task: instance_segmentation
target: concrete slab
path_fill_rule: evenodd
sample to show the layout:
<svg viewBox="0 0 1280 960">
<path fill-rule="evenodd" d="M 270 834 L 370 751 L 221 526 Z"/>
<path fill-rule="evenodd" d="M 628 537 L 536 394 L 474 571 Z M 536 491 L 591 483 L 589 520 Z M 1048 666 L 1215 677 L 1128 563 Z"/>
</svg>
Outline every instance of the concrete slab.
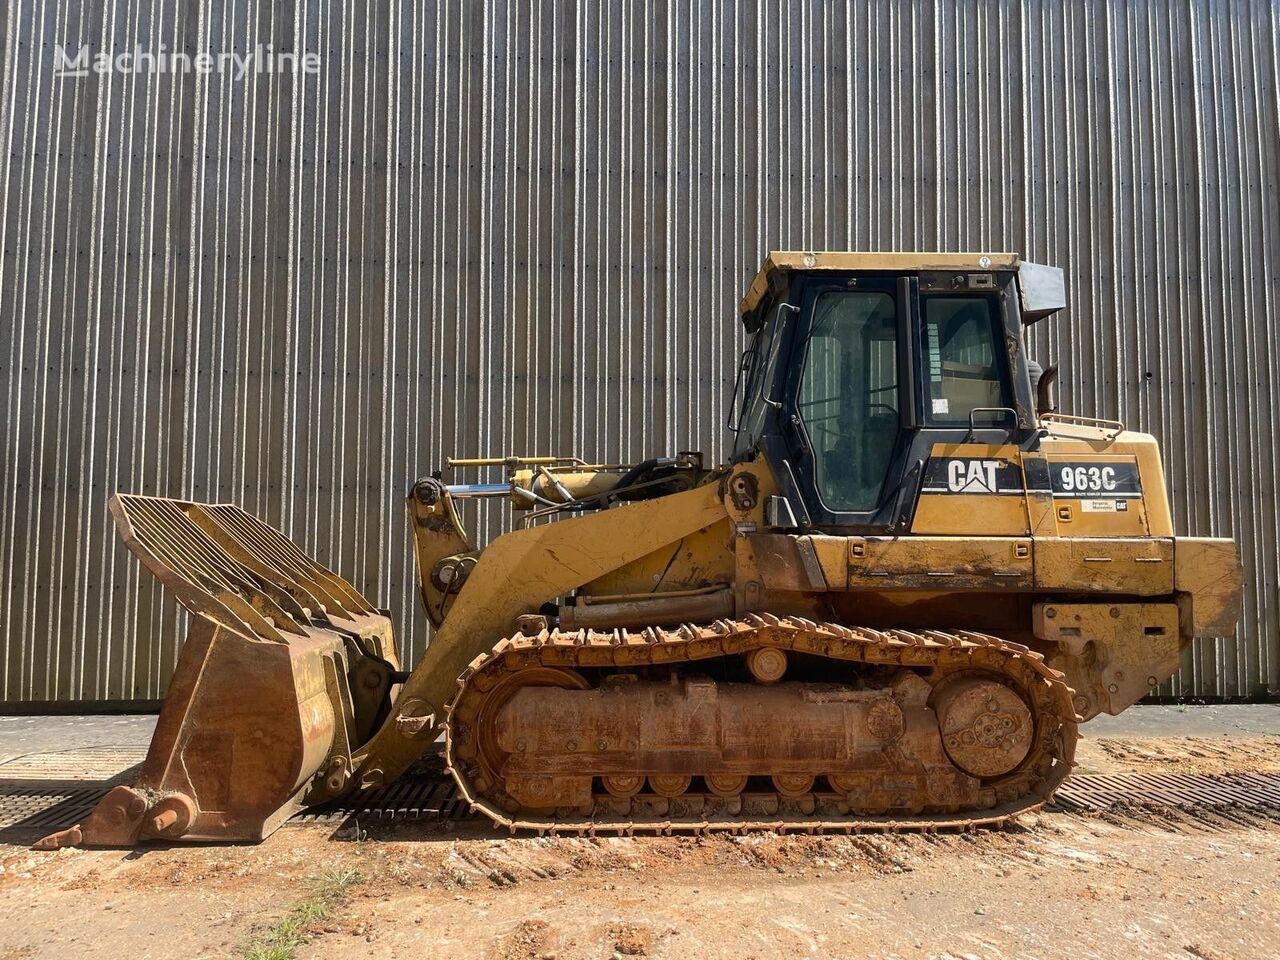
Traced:
<svg viewBox="0 0 1280 960">
<path fill-rule="evenodd" d="M 43 753 L 88 747 L 111 746 L 139 746 L 144 749 L 149 742 L 157 719 L 156 715 L 109 715 L 105 716 L 0 716 L 0 762 L 34 753 Z"/>
<path fill-rule="evenodd" d="M 1082 726 L 1082 732 L 1087 736 L 1098 738 L 1115 737 L 1204 737 L 1223 736 L 1230 737 L 1280 735 L 1280 704 L 1228 705 L 1136 705 L 1115 717 L 1100 715 Z"/>
</svg>

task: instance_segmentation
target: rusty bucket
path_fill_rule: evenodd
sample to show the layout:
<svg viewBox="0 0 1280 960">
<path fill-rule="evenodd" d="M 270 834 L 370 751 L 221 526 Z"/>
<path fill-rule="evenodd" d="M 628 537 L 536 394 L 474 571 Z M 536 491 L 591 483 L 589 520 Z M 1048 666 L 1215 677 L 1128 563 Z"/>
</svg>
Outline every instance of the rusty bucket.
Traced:
<svg viewBox="0 0 1280 960">
<path fill-rule="evenodd" d="M 115 786 L 82 823 L 47 837 L 37 845 L 47 848 L 69 845 L 130 846 L 146 840 L 262 840 L 297 809 L 342 795 L 350 786 L 351 756 L 386 714 L 395 685 L 402 679 L 389 618 L 369 604 L 352 585 L 314 561 L 286 536 L 236 506 L 117 494 L 109 504 L 123 542 L 193 615 L 142 771 L 132 786 Z"/>
</svg>

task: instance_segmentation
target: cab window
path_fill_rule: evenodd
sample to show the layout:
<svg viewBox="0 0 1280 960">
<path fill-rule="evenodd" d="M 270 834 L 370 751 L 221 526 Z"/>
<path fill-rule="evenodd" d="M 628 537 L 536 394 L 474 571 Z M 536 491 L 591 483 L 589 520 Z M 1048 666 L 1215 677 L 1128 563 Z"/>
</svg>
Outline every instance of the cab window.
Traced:
<svg viewBox="0 0 1280 960">
<path fill-rule="evenodd" d="M 744 387 L 736 428 L 734 456 L 756 447 L 763 432 L 769 407 L 768 396 L 774 380 L 785 319 L 781 309 L 787 305 L 779 303 L 772 308 L 759 329 L 755 333 L 745 353 L 740 374 Z"/>
<path fill-rule="evenodd" d="M 797 397 L 801 417 L 809 436 L 819 497 L 827 508 L 835 512 L 864 512 L 876 509 L 897 436 L 899 423 L 896 372 L 896 317 L 894 300 L 888 293 L 869 291 L 834 291 L 821 294 L 816 300 Z"/>
<path fill-rule="evenodd" d="M 1009 394 L 999 359 L 998 347 L 1001 343 L 993 299 L 985 297 L 932 297 L 923 299 L 923 340 L 926 381 L 926 415 L 933 424 L 968 425 L 971 411 L 977 408 L 1010 407 Z M 977 422 L 989 422 L 991 418 L 980 414 Z"/>
</svg>

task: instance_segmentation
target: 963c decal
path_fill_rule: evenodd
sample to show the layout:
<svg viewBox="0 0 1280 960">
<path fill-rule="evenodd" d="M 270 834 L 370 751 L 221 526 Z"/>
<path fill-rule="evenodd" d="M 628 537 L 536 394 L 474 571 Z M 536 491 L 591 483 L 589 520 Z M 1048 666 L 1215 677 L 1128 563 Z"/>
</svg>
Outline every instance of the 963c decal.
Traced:
<svg viewBox="0 0 1280 960">
<path fill-rule="evenodd" d="M 1143 495 L 1136 461 L 1115 460 L 1099 461 L 1074 460 L 1050 462 L 1049 469 L 1053 497 L 1092 500 L 1099 498 L 1138 498 Z"/>
</svg>

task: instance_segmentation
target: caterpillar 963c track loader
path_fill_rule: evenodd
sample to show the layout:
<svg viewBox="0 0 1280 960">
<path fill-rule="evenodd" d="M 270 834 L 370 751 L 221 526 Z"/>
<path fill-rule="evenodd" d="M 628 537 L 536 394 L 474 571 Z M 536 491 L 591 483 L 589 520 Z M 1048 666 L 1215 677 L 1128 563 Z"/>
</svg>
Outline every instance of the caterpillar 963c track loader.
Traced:
<svg viewBox="0 0 1280 960">
<path fill-rule="evenodd" d="M 451 470 L 506 467 L 503 483 L 416 481 L 407 497 L 423 602 L 436 634 L 412 673 L 401 669 L 388 616 L 278 532 L 235 507 L 117 494 L 110 506 L 125 543 L 191 612 L 191 627 L 138 782 L 115 788 L 83 823 L 46 842 L 130 845 L 146 839 L 259 840 L 297 809 L 391 783 L 444 735 L 444 760 L 462 798 L 503 827 L 539 830 L 875 829 L 995 823 L 1045 802 L 1071 769 L 1078 724 L 1101 712 L 1116 714 L 1172 675 L 1191 636 L 1233 632 L 1243 579 L 1231 540 L 1175 537 L 1156 441 L 1114 422 L 1050 413 L 1048 379 L 1025 355 L 1024 328 L 1064 306 L 1062 272 L 1005 254 L 772 253 L 740 304 L 749 339 L 736 390 L 732 457 L 717 467 L 688 452 L 621 466 L 543 457 L 451 462 Z M 482 550 L 468 541 L 456 506 L 468 496 L 507 496 L 523 519 Z"/>
</svg>

